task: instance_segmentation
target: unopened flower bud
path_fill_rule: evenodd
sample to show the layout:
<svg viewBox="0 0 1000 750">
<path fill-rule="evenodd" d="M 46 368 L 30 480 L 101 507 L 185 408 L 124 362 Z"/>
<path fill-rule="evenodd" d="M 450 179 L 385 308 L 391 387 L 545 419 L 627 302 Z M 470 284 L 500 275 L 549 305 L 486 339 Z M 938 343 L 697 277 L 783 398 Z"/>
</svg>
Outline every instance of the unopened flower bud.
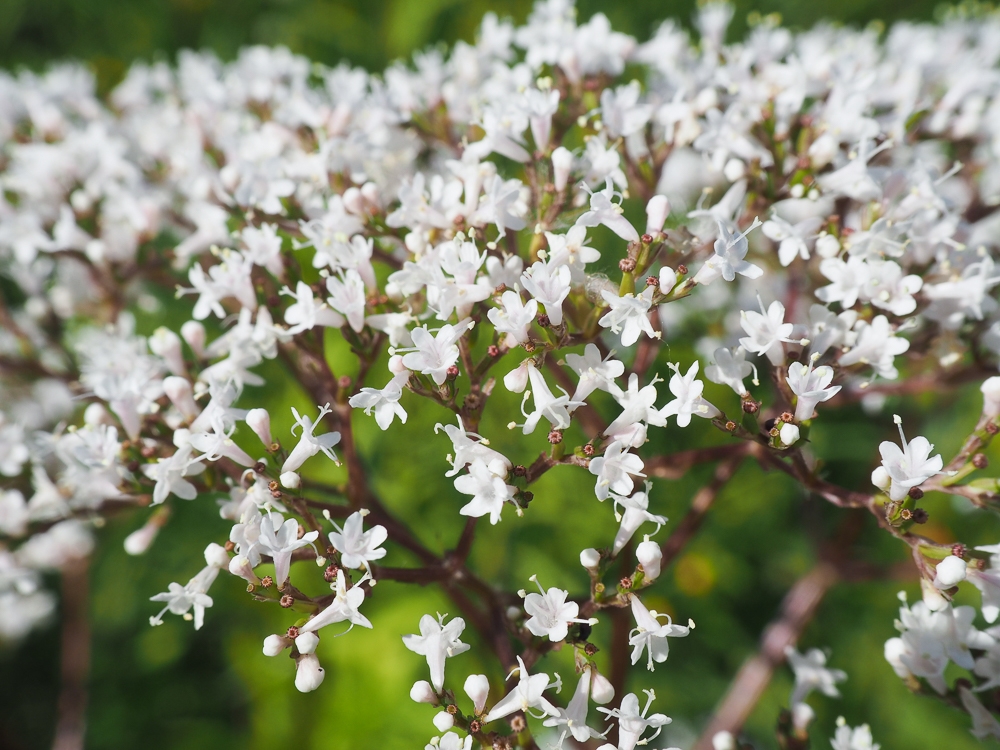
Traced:
<svg viewBox="0 0 1000 750">
<path fill-rule="evenodd" d="M 646 209 L 647 222 L 646 229 L 646 234 L 654 236 L 662 231 L 664 225 L 670 210 L 669 200 L 663 195 L 654 195 L 647 204 Z"/>
<path fill-rule="evenodd" d="M 205 353 L 206 332 L 204 326 L 199 322 L 191 320 L 184 323 L 181 327 L 180 332 L 181 336 L 191 349 L 198 359 L 205 359 Z"/>
<path fill-rule="evenodd" d="M 406 371 L 407 369 L 403 363 L 403 357 L 400 355 L 394 355 L 389 359 L 388 366 L 389 371 L 394 374 L 399 374 Z"/>
<path fill-rule="evenodd" d="M 824 259 L 836 257 L 840 253 L 841 245 L 838 239 L 834 236 L 824 232 L 819 235 L 815 244 L 817 254 Z"/>
<path fill-rule="evenodd" d="M 735 182 L 743 178 L 746 172 L 746 165 L 742 160 L 735 158 L 730 158 L 723 167 L 723 174 L 729 182 Z"/>
<path fill-rule="evenodd" d="M 580 554 L 580 562 L 582 566 L 589 570 L 595 569 L 599 566 L 600 560 L 600 554 L 595 548 L 586 548 Z"/>
<path fill-rule="evenodd" d="M 251 428 L 261 441 L 265 447 L 269 447 L 274 441 L 271 433 L 270 422 L 270 416 L 266 409 L 260 408 L 254 408 L 249 411 L 245 418 L 246 424 Z"/>
<path fill-rule="evenodd" d="M 360 189 L 353 186 L 344 191 L 342 198 L 344 206 L 348 211 L 358 216 L 363 216 L 365 213 L 365 201 Z"/>
<path fill-rule="evenodd" d="M 724 730 L 716 733 L 712 739 L 712 744 L 713 750 L 737 750 L 737 747 L 735 739 L 731 732 Z"/>
<path fill-rule="evenodd" d="M 134 556 L 144 554 L 148 549 L 154 540 L 163 523 L 155 516 L 137 530 L 128 535 L 124 541 L 124 548 L 127 553 Z"/>
<path fill-rule="evenodd" d="M 296 489 L 300 486 L 301 478 L 299 474 L 295 472 L 289 471 L 281 474 L 279 478 L 282 486 L 289 489 Z"/>
<path fill-rule="evenodd" d="M 365 182 L 360 189 L 362 195 L 368 204 L 375 210 L 379 210 L 381 207 L 381 198 L 378 186 L 372 182 Z"/>
<path fill-rule="evenodd" d="M 878 466 L 872 473 L 871 478 L 872 484 L 884 492 L 889 490 L 891 483 L 891 478 L 886 469 L 882 466 Z"/>
<path fill-rule="evenodd" d="M 790 446 L 797 442 L 800 437 L 800 428 L 794 424 L 786 423 L 781 426 L 779 433 L 779 438 L 784 446 Z"/>
<path fill-rule="evenodd" d="M 967 568 L 967 562 L 961 558 L 954 555 L 950 555 L 937 564 L 936 573 L 933 584 L 937 589 L 948 589 L 955 586 L 966 578 Z"/>
<path fill-rule="evenodd" d="M 325 672 L 321 666 L 317 657 L 313 654 L 306 654 L 301 656 L 297 659 L 296 668 L 295 687 L 301 692 L 309 692 L 318 688 L 322 683 L 325 677 Z"/>
<path fill-rule="evenodd" d="M 313 632 L 307 632 L 299 634 L 295 639 L 295 645 L 298 651 L 303 654 L 314 654 L 318 645 L 320 637 Z"/>
<path fill-rule="evenodd" d="M 473 702 L 475 707 L 475 714 L 483 714 L 489 690 L 489 683 L 487 677 L 481 674 L 473 674 L 468 677 L 464 684 L 464 689 L 466 693 Z"/>
<path fill-rule="evenodd" d="M 506 388 L 513 393 L 523 393 L 527 387 L 529 379 L 529 367 L 533 367 L 533 360 L 529 358 L 523 361 L 520 365 L 509 372 L 504 376 L 503 381 Z"/>
<path fill-rule="evenodd" d="M 113 424 L 113 421 L 108 411 L 103 404 L 95 402 L 88 405 L 84 412 L 83 418 L 84 424 L 94 426 L 102 424 Z"/>
<path fill-rule="evenodd" d="M 169 376 L 163 379 L 163 389 L 165 394 L 174 406 L 186 420 L 191 421 L 200 414 L 201 410 L 194 399 L 191 383 L 187 378 L 176 376 Z"/>
<path fill-rule="evenodd" d="M 421 680 L 414 683 L 409 694 L 411 699 L 416 702 L 434 704 L 439 702 L 429 682 Z"/>
<path fill-rule="evenodd" d="M 235 556 L 229 562 L 228 569 L 231 574 L 242 578 L 252 584 L 259 584 L 259 579 L 255 574 L 249 560 L 243 556 Z"/>
<path fill-rule="evenodd" d="M 809 724 L 815 717 L 815 712 L 808 704 L 801 702 L 794 705 L 791 710 L 792 716 L 792 726 L 799 732 L 804 734 Z"/>
<path fill-rule="evenodd" d="M 994 376 L 985 380 L 980 387 L 984 398 L 983 415 L 988 418 L 994 418 L 1000 414 L 1000 376 Z"/>
<path fill-rule="evenodd" d="M 263 646 L 263 652 L 265 656 L 276 656 L 281 653 L 284 649 L 289 648 L 292 644 L 292 640 L 283 635 L 273 634 L 264 639 Z"/>
<path fill-rule="evenodd" d="M 662 553 L 659 545 L 646 537 L 644 541 L 639 544 L 636 549 L 636 555 L 637 559 L 642 566 L 646 580 L 651 581 L 655 580 L 660 574 Z"/>
<path fill-rule="evenodd" d="M 183 357 L 181 337 L 169 329 L 161 326 L 154 331 L 153 335 L 149 337 L 148 342 L 149 348 L 152 353 L 162 358 L 166 364 L 169 371 L 175 375 L 182 376 L 186 374 L 186 369 Z"/>
<path fill-rule="evenodd" d="M 454 717 L 446 711 L 443 711 L 436 714 L 433 718 L 433 722 L 438 731 L 444 732 L 452 728 L 454 724 Z"/>
<path fill-rule="evenodd" d="M 671 268 L 667 266 L 663 266 L 659 272 L 659 287 L 661 292 L 665 294 L 670 293 L 677 283 L 677 273 Z"/>
<path fill-rule="evenodd" d="M 216 567 L 220 569 L 228 569 L 230 562 L 230 557 L 223 546 L 213 542 L 208 545 L 204 552 L 204 556 L 207 566 Z"/>
<path fill-rule="evenodd" d="M 613 700 L 615 695 L 615 691 L 611 682 L 594 668 L 592 670 L 591 697 L 595 703 L 601 705 L 606 704 Z"/>
<path fill-rule="evenodd" d="M 977 453 L 973 455 L 971 460 L 975 468 L 981 470 L 987 468 L 989 464 L 989 461 L 985 454 L 981 453 Z"/>
<path fill-rule="evenodd" d="M 560 146 L 553 151 L 551 158 L 553 169 L 553 182 L 557 192 L 564 190 L 568 182 L 573 163 L 573 156 L 571 152 L 564 147 Z"/>
</svg>

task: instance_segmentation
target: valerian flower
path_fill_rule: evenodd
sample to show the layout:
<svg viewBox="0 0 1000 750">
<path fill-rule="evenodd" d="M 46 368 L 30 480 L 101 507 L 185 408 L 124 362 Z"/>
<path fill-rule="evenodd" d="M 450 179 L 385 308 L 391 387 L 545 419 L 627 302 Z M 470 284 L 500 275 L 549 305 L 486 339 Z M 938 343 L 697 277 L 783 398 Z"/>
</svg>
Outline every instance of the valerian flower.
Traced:
<svg viewBox="0 0 1000 750">
<path fill-rule="evenodd" d="M 568 591 L 556 588 L 543 589 L 536 576 L 532 576 L 530 580 L 538 586 L 540 593 L 529 593 L 525 595 L 524 609 L 530 616 L 524 626 L 533 634 L 540 637 L 546 637 L 553 642 L 563 641 L 567 636 L 570 623 L 594 624 L 597 620 L 578 619 L 579 605 L 574 602 L 567 602 Z"/>
<path fill-rule="evenodd" d="M 695 626 L 692 620 L 685 626 L 675 625 L 669 615 L 658 613 L 654 610 L 648 610 L 638 597 L 634 594 L 630 596 L 632 612 L 636 620 L 636 627 L 629 633 L 629 645 L 632 646 L 631 664 L 637 664 L 645 650 L 647 655 L 647 667 L 649 671 L 654 671 L 654 663 L 662 663 L 668 658 L 669 650 L 668 637 L 686 637 Z M 666 624 L 659 621 L 660 617 L 666 617 Z"/>
<path fill-rule="evenodd" d="M 432 685 L 437 693 L 443 690 L 445 675 L 445 662 L 447 658 L 455 656 L 469 650 L 470 646 L 459 639 L 465 627 L 465 621 L 458 616 L 446 624 L 445 620 L 447 616 L 439 614 L 437 618 L 427 615 L 422 616 L 419 623 L 420 635 L 411 635 L 403 636 L 404 645 L 410 650 L 426 658 L 430 669 Z"/>
<path fill-rule="evenodd" d="M 516 672 L 519 676 L 517 685 L 502 699 L 497 703 L 483 719 L 484 724 L 507 716 L 518 711 L 535 716 L 530 710 L 534 708 L 540 712 L 535 718 L 540 718 L 545 715 L 555 717 L 559 716 L 559 710 L 543 696 L 543 692 L 550 687 L 561 688 L 561 683 L 558 679 L 554 681 L 545 673 L 530 674 L 520 656 L 516 656 L 518 667 L 513 670 L 508 678 Z"/>
<path fill-rule="evenodd" d="M 930 456 L 934 447 L 926 438 L 919 436 L 908 442 L 902 430 L 900 417 L 894 415 L 894 420 L 899 430 L 901 441 L 901 447 L 887 440 L 880 444 L 879 449 L 882 459 L 881 467 L 872 474 L 872 482 L 881 489 L 888 491 L 890 499 L 894 501 L 902 500 L 912 487 L 917 487 L 942 471 L 943 461 L 940 455 Z"/>
</svg>

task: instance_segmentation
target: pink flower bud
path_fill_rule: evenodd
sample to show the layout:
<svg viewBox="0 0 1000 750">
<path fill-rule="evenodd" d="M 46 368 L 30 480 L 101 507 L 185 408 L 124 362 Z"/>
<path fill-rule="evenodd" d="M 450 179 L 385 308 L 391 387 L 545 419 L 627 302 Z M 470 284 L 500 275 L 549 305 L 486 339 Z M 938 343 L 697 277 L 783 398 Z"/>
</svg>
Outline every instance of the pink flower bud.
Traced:
<svg viewBox="0 0 1000 750">
<path fill-rule="evenodd" d="M 476 714 L 480 714 L 484 711 L 489 690 L 489 683 L 487 677 L 481 674 L 473 674 L 468 677 L 464 684 L 464 690 L 474 704 Z"/>
<path fill-rule="evenodd" d="M 260 408 L 254 408 L 249 411 L 245 418 L 245 422 L 255 433 L 267 449 L 274 443 L 270 427 L 270 416 L 266 409 Z"/>
<path fill-rule="evenodd" d="M 647 204 L 646 209 L 647 220 L 646 233 L 653 236 L 662 231 L 664 225 L 670 211 L 670 206 L 669 201 L 665 195 L 654 195 Z"/>
<path fill-rule="evenodd" d="M 553 168 L 553 179 L 554 185 L 557 191 L 561 191 L 565 189 L 570 175 L 574 160 L 571 152 L 564 147 L 560 146 L 554 150 L 551 157 Z"/>
<path fill-rule="evenodd" d="M 296 668 L 295 686 L 299 691 L 304 693 L 312 691 L 318 688 L 322 683 L 325 677 L 325 672 L 321 666 L 317 657 L 313 654 L 306 654 L 299 657 L 297 661 Z"/>
<path fill-rule="evenodd" d="M 191 320 L 184 323 L 181 327 L 180 332 L 181 336 L 199 359 L 204 359 L 205 355 L 205 350 L 206 334 L 204 326 L 199 322 Z"/>
</svg>

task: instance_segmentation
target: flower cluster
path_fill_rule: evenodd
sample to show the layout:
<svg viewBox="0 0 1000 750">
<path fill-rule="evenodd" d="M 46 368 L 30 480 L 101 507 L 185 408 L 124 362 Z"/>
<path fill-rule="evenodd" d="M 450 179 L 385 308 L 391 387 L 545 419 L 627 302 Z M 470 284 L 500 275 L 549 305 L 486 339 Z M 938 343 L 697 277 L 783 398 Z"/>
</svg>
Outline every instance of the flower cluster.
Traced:
<svg viewBox="0 0 1000 750">
<path fill-rule="evenodd" d="M 174 503 L 221 498 L 219 536 L 191 581 L 150 597 L 170 611 L 202 627 L 220 571 L 245 580 L 250 597 L 289 609 L 287 630 L 264 639 L 264 654 L 292 653 L 298 690 L 315 690 L 325 679 L 317 651 L 321 635 L 379 626 L 362 611 L 380 579 L 441 586 L 462 616 L 426 615 L 402 642 L 430 668 L 410 697 L 440 707 L 432 747 L 469 749 L 548 731 L 556 746 L 609 736 L 586 722 L 592 700 L 613 721 L 610 749 L 631 750 L 652 740 L 671 720 L 609 680 L 589 636 L 612 609 L 632 612 L 624 658 L 651 671 L 668 659 L 670 638 L 691 637 L 695 623 L 652 610 L 644 596 L 698 524 L 679 525 L 668 543 L 651 539 L 667 524 L 657 479 L 715 460 L 723 483 L 745 457 L 779 470 L 837 506 L 865 508 L 917 558 L 925 600 L 901 609 L 900 636 L 886 643 L 886 659 L 917 690 L 922 682 L 971 715 L 976 736 L 1000 735 L 1000 724 L 976 696 L 1000 685 L 1000 634 L 972 627 L 975 611 L 948 601 L 963 580 L 980 589 L 987 623 L 1000 614 L 999 548 L 938 545 L 916 533 L 924 492 L 947 492 L 980 507 L 996 507 L 997 480 L 968 478 L 987 464 L 981 452 L 1000 428 L 1000 342 L 999 274 L 992 255 L 1000 245 L 1000 78 L 994 74 L 1000 18 L 955 16 L 936 26 L 898 25 L 885 36 L 825 26 L 794 35 L 765 19 L 739 45 L 722 44 L 732 7 L 710 1 L 698 11 L 699 40 L 668 21 L 645 43 L 614 31 L 601 13 L 580 24 L 569 0 L 544 0 L 521 28 L 487 15 L 476 42 L 423 53 L 380 74 L 316 65 L 281 48 L 252 47 L 226 65 L 209 54 L 181 53 L 176 66 L 136 64 L 104 103 L 79 66 L 0 78 L 0 639 L 17 639 L 51 614 L 55 600 L 40 586 L 43 571 L 67 570 L 92 552 L 94 518 L 133 506 L 142 520 L 125 545 L 131 555 L 150 550 Z M 581 566 L 551 588 L 516 595 L 479 576 L 468 561 L 478 522 L 514 524 L 532 509 L 534 482 L 551 470 L 577 472 L 595 485 L 579 513 L 614 520 L 603 549 L 582 549 Z M 825 481 L 808 435 L 827 411 L 858 401 L 886 427 L 885 399 L 982 379 L 985 410 L 958 454 L 947 465 L 923 436 L 881 443 L 870 487 L 844 488 Z M 378 495 L 353 430 L 361 419 L 393 431 L 418 409 L 445 416 L 425 438 L 441 445 L 444 503 L 466 522 L 455 549 L 438 555 Z M 492 699 L 486 674 L 467 679 L 465 709 L 446 679 L 446 661 L 470 650 L 460 637 L 471 624 L 511 687 Z M 797 679 L 790 732 L 806 731 L 810 689 L 834 696 L 843 673 L 825 668 L 824 653 L 787 651 Z M 723 445 L 656 456 L 646 446 L 657 431 L 691 432 L 692 423 L 717 429 Z M 537 665 L 563 645 L 572 651 L 579 682 L 565 708 L 554 696 L 563 682 Z M 501 410 L 505 391 L 521 404 L 509 436 L 483 434 L 484 415 Z M 868 728 L 840 726 L 833 741 L 837 748 L 875 748 Z M 943 671 L 952 661 L 976 677 L 949 689 Z M 324 591 L 309 587 L 298 570 L 309 563 L 323 568 Z M 403 550 L 416 567 L 385 567 L 380 561 Z M 351 365 L 335 372 L 330 349 L 350 351 Z M 341 485 L 321 480 L 329 466 L 343 467 Z M 278 400 L 297 388 L 313 406 Z M 723 747 L 740 726 L 718 732 Z M 267 386 L 267 402 L 246 387 Z"/>
</svg>

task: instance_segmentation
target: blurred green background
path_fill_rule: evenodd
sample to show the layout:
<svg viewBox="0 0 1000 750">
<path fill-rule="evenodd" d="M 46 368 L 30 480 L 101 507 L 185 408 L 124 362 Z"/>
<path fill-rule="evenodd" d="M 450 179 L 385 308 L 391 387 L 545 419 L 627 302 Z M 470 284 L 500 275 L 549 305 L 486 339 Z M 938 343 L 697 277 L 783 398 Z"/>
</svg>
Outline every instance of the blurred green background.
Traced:
<svg viewBox="0 0 1000 750">
<path fill-rule="evenodd" d="M 413 680 L 426 678 L 425 660 L 406 650 L 398 636 L 414 631 L 422 613 L 455 611 L 437 591 L 382 582 L 364 609 L 376 628 L 322 641 L 319 653 L 328 675 L 320 690 L 303 696 L 294 689 L 292 661 L 261 655 L 262 638 L 287 626 L 285 612 L 249 600 L 239 580 L 221 576 L 210 593 L 216 601 L 201 632 L 175 617 L 152 629 L 147 618 L 159 608 L 147 598 L 200 569 L 202 548 L 229 533 L 212 497 L 188 503 L 172 499 L 175 514 L 146 557 L 128 558 L 121 549 L 124 537 L 144 522 L 143 514 L 117 517 L 100 531 L 101 545 L 92 567 L 93 661 L 87 746 L 96 749 L 197 750 L 417 748 L 436 732 L 430 722 L 434 710 L 406 698 Z M 839 585 L 828 595 L 800 645 L 831 647 L 831 664 L 850 673 L 840 701 L 816 696 L 815 747 L 826 747 L 837 716 L 869 724 L 884 748 L 977 748 L 963 716 L 932 701 L 911 697 L 882 658 L 882 643 L 891 636 L 901 587 L 918 596 L 905 551 L 860 511 L 842 512 L 803 494 L 784 477 L 746 464 L 720 497 L 704 529 L 650 592 L 648 604 L 699 626 L 654 674 L 633 669 L 629 689 L 656 688 L 656 709 L 676 719 L 655 746 L 687 746 L 776 611 L 786 590 L 815 563 L 816 549 L 853 519 L 862 525 L 855 555 L 889 570 L 888 580 Z M 39 66 L 60 59 L 80 59 L 92 66 L 106 90 L 133 59 L 168 58 L 181 47 L 210 48 L 230 59 L 244 43 L 284 44 L 327 64 L 347 60 L 373 70 L 426 44 L 472 38 L 486 10 L 523 21 L 531 5 L 526 1 L 396 0 L 366 3 L 298 0 L 0 0 L 0 66 Z M 516 590 L 536 573 L 544 584 L 583 593 L 587 580 L 576 558 L 581 547 L 607 543 L 615 526 L 612 510 L 593 501 L 591 475 L 576 469 L 560 468 L 539 481 L 530 511 L 522 520 L 507 512 L 499 527 L 482 526 L 471 562 L 479 572 Z M 411 421 L 386 435 L 361 414 L 354 420 L 364 456 L 378 491 L 436 552 L 452 547 L 461 529 L 460 499 L 443 475 L 450 446 L 443 434 L 430 438 L 433 423 L 450 419 L 447 412 L 405 397 Z M 902 413 L 909 435 L 926 434 L 948 458 L 957 449 L 980 408 L 975 386 L 960 393 L 890 401 L 879 418 L 869 418 L 856 406 L 825 414 L 811 435 L 833 481 L 865 489 L 881 440 L 896 438 L 889 414 Z M 51 744 L 58 676 L 58 629 L 55 624 L 0 652 L 0 748 L 43 749 Z M 805 27 L 822 18 L 848 23 L 933 16 L 934 2 L 778 1 L 738 4 L 732 34 L 741 34 L 749 10 L 781 12 L 787 25 Z M 992 515 L 970 513 L 944 496 L 927 496 L 928 536 L 982 544 L 998 542 L 998 524 Z M 645 39 L 664 16 L 689 22 L 694 3 L 634 0 L 628 3 L 579 2 L 582 18 L 602 9 L 617 28 Z M 541 430 L 524 443 L 503 427 L 518 399 L 497 391 L 481 430 L 516 462 L 528 463 L 545 445 Z M 781 669 L 746 727 L 758 747 L 773 747 L 772 728 L 778 711 L 787 701 L 792 676 Z M 678 521 L 709 472 L 703 467 L 681 481 L 656 481 L 650 509 Z M 724 438 L 698 419 L 688 430 L 652 430 L 647 455 L 718 443 Z M 290 405 L 312 409 L 301 393 L 248 388 L 242 404 L 271 406 L 277 435 L 288 435 Z M 449 684 L 460 687 L 466 674 L 484 671 L 497 678 L 495 663 L 480 660 L 471 629 L 465 633 L 474 650 L 448 663 Z M 687 364 L 694 356 L 687 344 L 706 330 L 692 327 L 672 332 L 670 358 Z M 708 383 L 706 396 L 729 412 L 739 408 L 732 392 Z M 330 333 L 335 372 L 352 374 L 338 334 Z M 572 674 L 569 652 L 549 656 L 543 669 Z M 319 456 L 307 466 L 335 481 L 339 475 Z M 305 570 L 305 590 L 319 591 L 322 584 L 318 570 Z M 406 565 L 413 561 L 393 549 L 385 564 Z M 139 329 L 148 334 L 163 318 L 144 316 Z M 237 435 L 247 449 L 255 449 L 252 436 Z M 596 628 L 599 646 L 608 629 Z"/>
</svg>

